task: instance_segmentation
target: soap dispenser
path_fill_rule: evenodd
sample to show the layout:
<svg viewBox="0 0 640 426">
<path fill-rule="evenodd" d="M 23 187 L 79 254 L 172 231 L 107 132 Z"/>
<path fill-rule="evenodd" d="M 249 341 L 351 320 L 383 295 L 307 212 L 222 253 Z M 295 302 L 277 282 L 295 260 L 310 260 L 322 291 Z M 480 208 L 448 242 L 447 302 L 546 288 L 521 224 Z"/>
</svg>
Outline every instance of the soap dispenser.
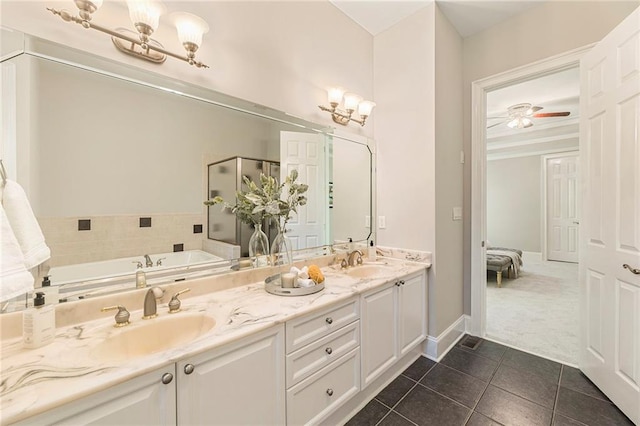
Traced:
<svg viewBox="0 0 640 426">
<path fill-rule="evenodd" d="M 33 302 L 33 308 L 28 309 L 23 312 L 23 343 L 25 348 L 37 348 L 50 343 L 54 340 L 55 334 L 55 306 L 51 305 L 45 306 L 45 294 L 42 292 L 37 292 Z"/>
<path fill-rule="evenodd" d="M 46 275 L 43 279 L 41 289 L 36 289 L 43 293 L 46 301 L 44 305 L 51 305 L 57 303 L 59 300 L 59 290 L 58 286 L 51 286 L 50 276 Z"/>
<path fill-rule="evenodd" d="M 376 248 L 375 248 L 373 240 L 371 240 L 368 248 L 367 257 L 369 261 L 375 261 L 377 257 Z"/>
<path fill-rule="evenodd" d="M 145 272 L 141 269 L 137 269 L 136 274 L 136 288 L 145 288 L 147 285 L 146 280 L 146 276 Z"/>
</svg>

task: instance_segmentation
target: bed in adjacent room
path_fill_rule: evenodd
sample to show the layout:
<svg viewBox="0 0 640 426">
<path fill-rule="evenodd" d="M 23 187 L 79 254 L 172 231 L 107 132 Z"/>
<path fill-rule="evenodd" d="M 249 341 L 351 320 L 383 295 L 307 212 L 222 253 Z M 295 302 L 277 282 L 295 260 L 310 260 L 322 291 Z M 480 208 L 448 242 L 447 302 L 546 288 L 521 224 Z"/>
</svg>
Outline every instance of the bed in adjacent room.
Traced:
<svg viewBox="0 0 640 426">
<path fill-rule="evenodd" d="M 503 272 L 507 272 L 509 278 L 517 278 L 523 264 L 522 257 L 522 250 L 499 247 L 488 247 L 486 256 L 487 260 L 487 271 L 492 271 L 496 272 L 497 286 L 501 288 Z"/>
</svg>

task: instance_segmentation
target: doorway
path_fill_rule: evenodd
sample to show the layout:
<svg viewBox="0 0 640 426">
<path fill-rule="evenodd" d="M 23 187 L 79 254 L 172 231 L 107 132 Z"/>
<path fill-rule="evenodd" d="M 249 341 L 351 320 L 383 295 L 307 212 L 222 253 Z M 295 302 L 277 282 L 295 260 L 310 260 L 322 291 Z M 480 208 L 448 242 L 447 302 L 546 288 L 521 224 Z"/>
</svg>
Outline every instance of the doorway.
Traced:
<svg viewBox="0 0 640 426">
<path fill-rule="evenodd" d="M 471 241 L 472 245 L 471 256 L 472 265 L 471 272 L 471 333 L 482 337 L 487 336 L 487 270 L 485 246 L 488 240 L 492 244 L 501 244 L 497 241 L 491 241 L 487 227 L 488 214 L 487 197 L 487 174 L 489 158 L 506 160 L 518 147 L 530 151 L 526 156 L 536 153 L 538 168 L 541 169 L 541 156 L 574 150 L 576 145 L 550 147 L 546 146 L 554 138 L 539 137 L 527 138 L 517 142 L 498 138 L 490 146 L 488 126 L 494 125 L 497 121 L 487 121 L 486 117 L 495 112 L 488 109 L 488 98 L 492 92 L 525 83 L 541 77 L 564 72 L 578 67 L 580 58 L 590 47 L 579 49 L 476 82 L 472 86 L 472 102 L 473 106 L 472 127 L 472 157 L 474 161 L 472 165 L 472 218 Z M 538 238 L 538 247 L 510 247 L 522 250 L 525 257 L 543 263 L 541 243 L 545 243 L 546 238 Z M 538 213 L 538 224 L 533 226 L 542 234 L 542 209 L 541 204 L 534 208 Z M 571 361 L 561 360 L 566 363 L 577 365 L 577 355 Z M 579 133 L 576 125 L 574 144 Z M 507 111 L 502 117 L 512 118 Z M 538 189 L 543 192 L 541 178 Z M 528 265 L 533 267 L 533 261 L 529 260 Z M 517 186 L 517 180 L 513 180 L 512 184 Z M 546 111 L 557 111 L 545 107 Z M 577 323 L 578 317 L 577 312 L 575 318 Z"/>
</svg>

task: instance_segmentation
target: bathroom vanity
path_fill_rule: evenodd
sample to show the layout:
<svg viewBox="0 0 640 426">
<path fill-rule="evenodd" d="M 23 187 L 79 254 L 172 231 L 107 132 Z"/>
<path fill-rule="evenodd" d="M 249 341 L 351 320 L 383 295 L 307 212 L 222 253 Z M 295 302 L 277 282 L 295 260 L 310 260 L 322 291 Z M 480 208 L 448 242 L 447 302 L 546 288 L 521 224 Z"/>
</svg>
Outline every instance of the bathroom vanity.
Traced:
<svg viewBox="0 0 640 426">
<path fill-rule="evenodd" d="M 158 318 L 143 321 L 134 306 L 142 301 L 146 289 L 128 295 L 108 296 L 110 303 L 131 303 L 131 325 L 115 329 L 112 317 L 76 322 L 58 328 L 55 343 L 35 350 L 22 349 L 20 338 L 2 341 L 2 424 L 57 424 L 61 423 L 134 424 L 329 424 L 344 421 L 419 355 L 418 345 L 426 338 L 426 270 L 430 265 L 392 259 L 380 259 L 376 262 L 341 270 L 335 256 L 329 256 L 322 270 L 326 278 L 326 288 L 319 293 L 298 297 L 282 297 L 265 293 L 263 279 L 268 270 L 240 272 L 226 276 L 228 289 L 212 291 L 223 277 L 211 277 L 168 285 L 158 308 Z M 122 341 L 121 334 L 141 331 L 159 339 L 149 339 L 150 349 L 104 344 Z M 172 293 L 189 286 L 192 290 L 183 301 L 181 313 L 168 314 L 165 302 Z M 170 337 L 181 332 L 180 323 L 199 330 L 187 343 Z M 146 339 L 139 333 L 138 343 L 144 347 Z M 76 303 L 96 305 L 96 299 Z"/>
</svg>

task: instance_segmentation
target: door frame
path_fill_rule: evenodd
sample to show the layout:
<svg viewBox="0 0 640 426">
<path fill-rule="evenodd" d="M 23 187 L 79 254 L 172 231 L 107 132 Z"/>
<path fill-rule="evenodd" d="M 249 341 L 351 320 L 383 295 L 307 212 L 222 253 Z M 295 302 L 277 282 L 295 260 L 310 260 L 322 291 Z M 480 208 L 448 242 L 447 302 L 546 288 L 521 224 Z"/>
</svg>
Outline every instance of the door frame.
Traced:
<svg viewBox="0 0 640 426">
<path fill-rule="evenodd" d="M 591 44 L 526 65 L 472 82 L 471 88 L 472 94 L 471 106 L 472 110 L 471 123 L 471 156 L 472 160 L 471 181 L 471 259 L 470 282 L 471 310 L 469 332 L 473 335 L 485 338 L 486 332 L 486 253 L 485 246 L 487 230 L 486 211 L 486 170 L 487 166 L 486 151 L 486 102 L 487 92 L 525 81 L 533 78 L 579 66 L 579 62 L 582 56 L 590 50 L 595 44 Z"/>
</svg>

